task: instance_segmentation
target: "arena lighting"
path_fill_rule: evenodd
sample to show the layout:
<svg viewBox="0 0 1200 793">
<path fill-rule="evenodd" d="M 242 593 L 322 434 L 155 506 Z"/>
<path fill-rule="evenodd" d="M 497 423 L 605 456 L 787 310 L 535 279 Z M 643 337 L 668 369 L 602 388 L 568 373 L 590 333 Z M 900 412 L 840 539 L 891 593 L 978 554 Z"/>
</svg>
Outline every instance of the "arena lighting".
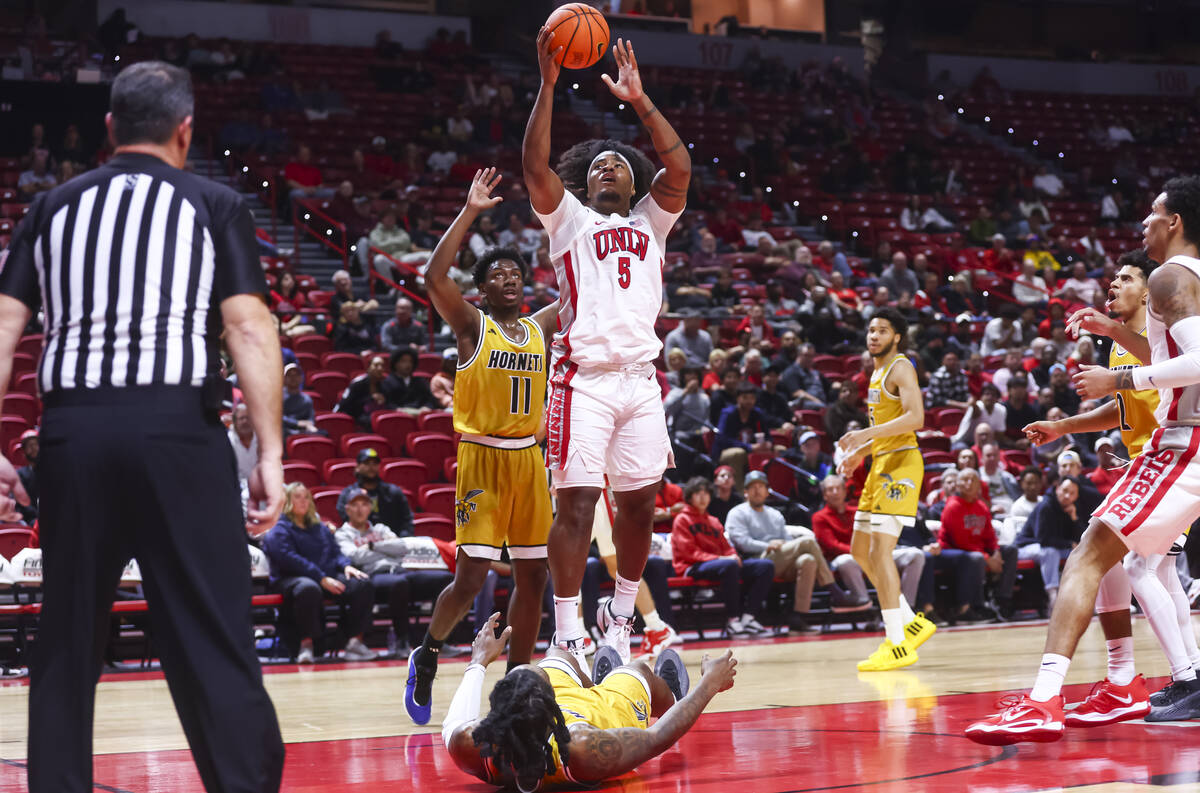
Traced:
<svg viewBox="0 0 1200 793">
<path fill-rule="evenodd" d="M 826 215 L 822 215 L 821 218 L 823 222 L 827 222 L 828 220 L 828 216 Z M 798 201 L 794 201 L 794 205 L 798 206 Z"/>
<path fill-rule="evenodd" d="M 304 218 L 306 221 L 310 219 L 311 215 L 308 213 L 307 212 L 304 216 Z"/>
<path fill-rule="evenodd" d="M 965 108 L 960 107 L 956 109 L 958 114 L 962 114 L 965 112 L 964 109 Z"/>
<path fill-rule="evenodd" d="M 350 248 L 350 252 L 356 252 L 357 246 L 355 245 L 351 245 Z"/>
<path fill-rule="evenodd" d="M 1033 147 L 1034 146 L 1038 146 L 1039 145 L 1039 141 L 1036 139 L 1035 138 L 1032 142 Z"/>
<path fill-rule="evenodd" d="M 262 186 L 262 187 L 266 188 L 269 187 L 269 183 L 267 181 L 263 181 Z"/>
<path fill-rule="evenodd" d="M 770 185 L 765 188 L 765 192 L 770 193 L 774 190 L 773 189 Z"/>
<path fill-rule="evenodd" d="M 619 106 L 619 110 L 623 110 L 625 109 L 625 105 L 624 103 L 620 103 Z"/>
<path fill-rule="evenodd" d="M 575 90 L 579 90 L 579 86 L 580 87 L 578 83 L 573 83 L 572 85 L 572 89 Z"/>
<path fill-rule="evenodd" d="M 1057 156 L 1058 156 L 1059 159 L 1064 158 L 1064 152 L 1062 152 L 1060 151 Z"/>
<path fill-rule="evenodd" d="M 943 94 L 939 94 L 938 93 L 937 98 L 939 101 L 943 101 L 944 100 L 944 96 Z"/>
<path fill-rule="evenodd" d="M 991 120 L 990 115 L 985 115 L 984 119 L 985 123 L 990 123 Z"/>
<path fill-rule="evenodd" d="M 332 229 L 327 229 L 326 231 L 326 235 L 329 236 L 332 234 Z"/>
<path fill-rule="evenodd" d="M 852 234 L 853 237 L 857 237 L 859 236 L 859 232 L 857 231 L 853 231 Z"/>
<path fill-rule="evenodd" d="M 224 156 L 227 157 L 231 156 L 231 152 L 229 149 L 225 149 L 224 152 Z"/>
<path fill-rule="evenodd" d="M 248 170 L 248 166 L 243 166 L 242 171 L 243 173 L 247 173 L 249 169 Z"/>
<path fill-rule="evenodd" d="M 689 150 L 694 148 L 694 143 L 688 143 L 688 148 Z"/>
<path fill-rule="evenodd" d="M 114 58 L 114 62 L 118 62 L 120 61 L 120 57 L 119 55 L 115 55 Z"/>
<path fill-rule="evenodd" d="M 719 158 L 717 157 L 713 157 L 713 163 L 719 163 Z"/>
<path fill-rule="evenodd" d="M 1117 178 L 1113 178 L 1111 181 L 1114 185 L 1118 184 L 1118 182 Z"/>
<path fill-rule="evenodd" d="M 1012 134 L 1014 133 L 1014 129 L 1011 127 L 1010 126 L 1007 130 L 1008 134 Z"/>
<path fill-rule="evenodd" d="M 985 290 L 985 291 L 982 292 L 982 294 L 985 298 L 989 296 L 989 292 Z"/>
<path fill-rule="evenodd" d="M 745 178 L 746 176 L 746 172 L 744 171 L 740 171 L 739 174 L 739 178 Z"/>
<path fill-rule="evenodd" d="M 793 202 L 793 206 L 798 208 L 799 204 L 798 200 L 794 200 Z"/>
</svg>

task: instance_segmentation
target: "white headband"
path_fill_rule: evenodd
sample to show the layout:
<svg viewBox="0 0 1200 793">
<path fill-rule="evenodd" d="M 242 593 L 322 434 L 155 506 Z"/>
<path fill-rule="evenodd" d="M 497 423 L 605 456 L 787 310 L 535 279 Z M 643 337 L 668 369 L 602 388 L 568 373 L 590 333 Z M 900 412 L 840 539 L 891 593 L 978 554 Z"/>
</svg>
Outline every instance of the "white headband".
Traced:
<svg viewBox="0 0 1200 793">
<path fill-rule="evenodd" d="M 630 174 L 631 185 L 636 191 L 636 184 L 634 184 L 634 171 L 628 159 L 619 152 L 612 150 L 606 150 L 597 154 L 589 166 L 589 172 L 595 164 L 597 160 L 607 155 L 612 155 L 620 159 L 626 166 Z"/>
</svg>

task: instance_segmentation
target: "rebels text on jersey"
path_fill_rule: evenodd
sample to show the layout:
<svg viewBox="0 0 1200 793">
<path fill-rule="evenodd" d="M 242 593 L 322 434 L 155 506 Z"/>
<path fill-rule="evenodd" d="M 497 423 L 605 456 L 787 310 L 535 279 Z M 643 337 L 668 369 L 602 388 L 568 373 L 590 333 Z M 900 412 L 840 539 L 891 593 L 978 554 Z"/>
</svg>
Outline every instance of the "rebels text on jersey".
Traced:
<svg viewBox="0 0 1200 793">
<path fill-rule="evenodd" d="M 558 327 L 552 346 L 556 366 L 563 359 L 583 366 L 630 364 L 655 360 L 662 347 L 654 327 L 662 302 L 662 271 L 666 237 L 679 215 L 662 209 L 648 194 L 626 216 L 602 214 L 580 202 L 574 194 L 565 190 L 561 203 L 551 214 L 537 214 L 550 237 L 550 255 L 556 271 L 560 293 Z"/>
</svg>

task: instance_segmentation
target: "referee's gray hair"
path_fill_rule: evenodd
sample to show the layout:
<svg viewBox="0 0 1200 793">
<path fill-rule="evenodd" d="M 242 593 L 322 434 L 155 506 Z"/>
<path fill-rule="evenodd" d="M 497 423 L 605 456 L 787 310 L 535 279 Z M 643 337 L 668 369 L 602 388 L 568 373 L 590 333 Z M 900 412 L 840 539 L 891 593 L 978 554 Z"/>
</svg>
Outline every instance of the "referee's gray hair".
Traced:
<svg viewBox="0 0 1200 793">
<path fill-rule="evenodd" d="M 114 143 L 119 146 L 140 143 L 166 143 L 185 118 L 194 114 L 194 98 L 190 74 L 186 70 L 162 61 L 145 61 L 128 66 L 119 73 L 112 85 L 110 102 Z"/>
</svg>

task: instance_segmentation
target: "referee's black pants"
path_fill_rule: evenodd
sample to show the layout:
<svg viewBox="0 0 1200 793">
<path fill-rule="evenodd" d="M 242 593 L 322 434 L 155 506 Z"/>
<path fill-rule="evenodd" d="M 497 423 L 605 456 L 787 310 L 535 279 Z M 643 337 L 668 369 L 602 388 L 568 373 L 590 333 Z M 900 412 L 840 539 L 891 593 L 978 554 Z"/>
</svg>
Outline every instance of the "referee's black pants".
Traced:
<svg viewBox="0 0 1200 793">
<path fill-rule="evenodd" d="M 285 750 L 253 647 L 250 568 L 233 453 L 217 415 L 203 411 L 197 388 L 146 387 L 47 396 L 40 437 L 40 539 L 43 550 L 43 607 L 31 664 L 28 773 L 30 793 L 82 793 L 93 790 L 92 751 L 94 697 L 108 634 L 110 608 L 122 569 L 131 556 L 138 558 L 149 608 L 152 634 L 171 693 L 205 789 L 211 793 L 274 793 L 279 787 Z"/>
</svg>

